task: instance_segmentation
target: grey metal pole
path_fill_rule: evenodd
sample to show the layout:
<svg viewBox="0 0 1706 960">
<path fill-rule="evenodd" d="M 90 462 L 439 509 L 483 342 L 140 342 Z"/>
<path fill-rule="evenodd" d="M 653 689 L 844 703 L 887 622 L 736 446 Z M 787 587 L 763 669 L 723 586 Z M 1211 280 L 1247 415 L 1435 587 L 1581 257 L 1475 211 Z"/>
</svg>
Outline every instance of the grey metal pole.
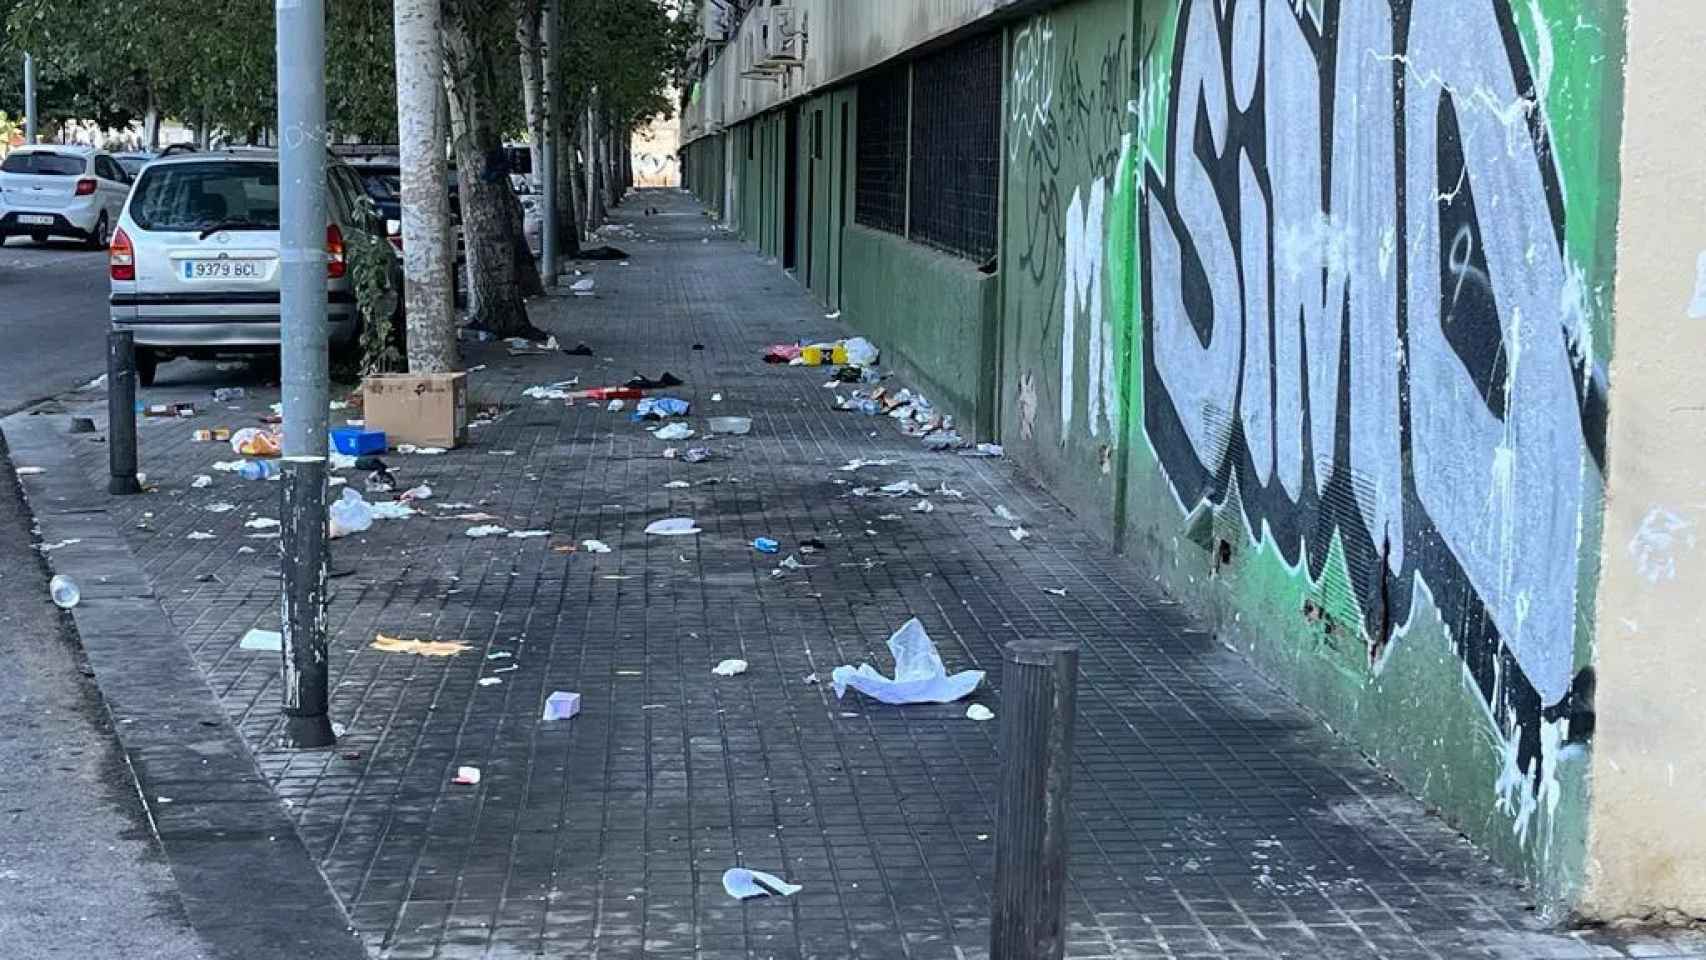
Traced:
<svg viewBox="0 0 1706 960">
<path fill-rule="evenodd" d="M 138 471 L 136 420 L 136 373 L 133 331 L 109 331 L 108 337 L 107 370 L 109 476 L 109 493 L 116 495 L 131 495 L 141 493 Z"/>
<path fill-rule="evenodd" d="M 25 139 L 26 143 L 33 144 L 38 142 L 38 121 L 36 97 L 36 74 L 33 56 L 26 52 L 24 59 Z"/>
<path fill-rule="evenodd" d="M 1065 895 L 1067 856 L 1067 823 L 1079 648 L 1075 642 L 1019 640 L 1005 648 L 1002 681 L 1001 754 L 1002 765 L 991 930 L 990 960 L 1061 960 L 1066 944 Z"/>
<path fill-rule="evenodd" d="M 284 574 L 281 609 L 285 728 L 283 740 L 286 747 L 305 749 L 329 746 L 337 740 L 328 715 L 329 690 L 326 616 L 328 576 L 326 489 L 327 461 L 325 457 L 286 457 L 281 509 Z"/>
<path fill-rule="evenodd" d="M 281 353 L 285 456 L 326 456 L 328 443 L 329 391 L 327 302 L 327 146 L 324 68 L 325 60 L 324 0 L 276 0 L 277 68 L 280 191 Z"/>
<path fill-rule="evenodd" d="M 558 271 L 558 244 L 557 170 L 560 133 L 558 128 L 556 106 L 558 94 L 555 67 L 559 53 L 559 4 L 554 0 L 545 0 L 543 7 L 544 54 L 542 76 L 544 81 L 542 94 L 545 136 L 541 151 L 542 211 L 542 227 L 541 272 L 543 285 L 548 289 L 555 287 Z"/>
<path fill-rule="evenodd" d="M 282 390 L 287 475 L 283 493 L 282 653 L 285 685 L 286 746 L 301 748 L 324 747 L 335 741 L 328 715 L 326 616 L 327 547 L 325 490 L 329 416 L 327 207 L 324 0 L 276 0 L 276 23 L 280 205 L 280 295 Z"/>
</svg>

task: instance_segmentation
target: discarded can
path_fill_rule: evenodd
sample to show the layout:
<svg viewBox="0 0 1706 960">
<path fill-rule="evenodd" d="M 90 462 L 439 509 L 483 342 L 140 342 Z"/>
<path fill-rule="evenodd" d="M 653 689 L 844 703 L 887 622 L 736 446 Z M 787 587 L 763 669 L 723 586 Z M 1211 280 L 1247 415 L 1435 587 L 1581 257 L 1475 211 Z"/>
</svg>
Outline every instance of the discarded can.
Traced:
<svg viewBox="0 0 1706 960">
<path fill-rule="evenodd" d="M 53 603 L 61 609 L 69 610 L 77 606 L 80 600 L 80 591 L 74 581 L 62 575 L 56 575 L 50 579 L 50 596 Z"/>
<path fill-rule="evenodd" d="M 762 537 L 758 537 L 753 542 L 754 548 L 760 552 L 768 554 L 774 554 L 779 552 L 780 546 L 779 542 L 773 539 Z"/>
</svg>

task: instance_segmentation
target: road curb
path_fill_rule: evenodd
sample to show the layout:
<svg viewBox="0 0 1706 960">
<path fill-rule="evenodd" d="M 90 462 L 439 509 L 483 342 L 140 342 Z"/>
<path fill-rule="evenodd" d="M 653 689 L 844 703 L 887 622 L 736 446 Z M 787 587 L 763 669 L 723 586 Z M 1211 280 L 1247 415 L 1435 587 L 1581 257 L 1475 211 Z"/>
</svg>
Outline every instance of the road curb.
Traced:
<svg viewBox="0 0 1706 960">
<path fill-rule="evenodd" d="M 81 461 L 69 417 L 19 413 L 0 422 L 15 467 L 40 467 L 42 473 L 18 477 L 43 544 L 66 544 L 45 554 L 51 570 L 78 583 L 82 600 L 70 614 L 153 830 L 165 854 L 191 924 L 216 958 L 290 955 L 301 960 L 362 960 L 368 956 L 345 911 L 300 837 L 292 821 L 171 622 Z"/>
</svg>

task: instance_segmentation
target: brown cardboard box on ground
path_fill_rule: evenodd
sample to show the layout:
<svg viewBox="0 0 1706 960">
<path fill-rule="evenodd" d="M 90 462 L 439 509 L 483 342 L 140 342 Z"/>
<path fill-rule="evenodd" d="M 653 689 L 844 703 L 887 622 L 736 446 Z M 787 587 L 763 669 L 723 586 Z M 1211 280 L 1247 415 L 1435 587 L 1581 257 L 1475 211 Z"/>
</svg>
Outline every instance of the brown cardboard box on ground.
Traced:
<svg viewBox="0 0 1706 960">
<path fill-rule="evenodd" d="M 407 374 L 371 376 L 363 380 L 365 429 L 383 431 L 391 447 L 406 443 L 421 446 L 455 448 L 467 442 L 467 377 L 464 372 L 444 374 L 414 375 Z"/>
</svg>

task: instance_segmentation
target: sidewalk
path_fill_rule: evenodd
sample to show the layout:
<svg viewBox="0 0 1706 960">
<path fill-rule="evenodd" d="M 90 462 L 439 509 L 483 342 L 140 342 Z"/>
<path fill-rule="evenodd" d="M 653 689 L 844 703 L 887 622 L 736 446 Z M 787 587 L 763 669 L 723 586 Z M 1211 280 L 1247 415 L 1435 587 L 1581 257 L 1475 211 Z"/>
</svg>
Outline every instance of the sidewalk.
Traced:
<svg viewBox="0 0 1706 960">
<path fill-rule="evenodd" d="M 966 705 L 888 707 L 854 693 L 838 703 L 827 680 L 834 666 L 868 660 L 887 671 L 886 637 L 910 616 L 921 618 L 952 670 L 992 671 L 971 701 L 1000 711 L 999 645 L 1018 637 L 1074 638 L 1083 644 L 1073 792 L 1069 956 L 1084 958 L 1192 957 L 1523 958 L 1694 955 L 1670 943 L 1548 933 L 1509 880 L 1335 737 L 1198 629 L 1008 462 L 925 452 L 887 421 L 831 411 L 825 370 L 765 366 L 759 356 L 769 342 L 844 335 L 783 275 L 717 229 L 682 194 L 656 191 L 626 204 L 634 233 L 608 236 L 632 261 L 588 265 L 599 295 L 537 304 L 535 323 L 595 356 L 512 356 L 504 344 L 464 344 L 474 405 L 504 408 L 465 448 L 442 456 L 387 456 L 402 485 L 434 488 L 424 513 L 334 544 L 343 577 L 331 604 L 333 717 L 348 728 L 336 750 L 299 754 L 279 749 L 279 656 L 238 648 L 248 629 L 277 629 L 276 543 L 244 523 L 278 515 L 278 487 L 211 471 L 229 448 L 189 442 L 194 427 L 250 425 L 277 392 L 253 390 L 240 411 L 211 403 L 206 368 L 165 367 L 149 402 L 194 398 L 203 412 L 192 421 L 144 421 L 139 446 L 154 494 L 111 502 L 130 548 L 374 957 L 971 958 L 986 956 L 997 776 L 996 725 L 965 719 Z M 696 430 L 710 414 L 752 416 L 752 435 L 666 444 L 603 405 L 525 399 L 523 389 L 576 376 L 590 387 L 668 371 L 682 378 Z M 734 902 L 720 888 L 722 871 L 736 864 L 773 872 L 805 888 L 793 898 Z M 916 501 L 850 497 L 851 487 L 903 481 L 964 491 L 964 500 L 933 494 L 934 513 L 909 512 Z M 420 657 L 371 649 L 376 633 L 469 644 L 457 657 Z M 550 537 L 472 539 L 450 514 L 478 511 L 510 530 L 550 530 Z M 570 723 L 540 724 L 541 702 L 554 689 L 581 692 L 583 713 Z M 683 540 L 643 535 L 650 521 L 692 516 L 704 533 Z M 778 561 L 811 537 L 828 545 L 776 577 Z M 663 454 L 703 443 L 721 456 L 696 465 Z M 731 656 L 751 662 L 744 677 L 716 678 L 710 668 Z M 1033 538 L 1016 543 L 996 507 L 1014 512 Z M 462 764 L 483 770 L 478 787 L 449 784 Z M 563 551 L 587 538 L 608 542 L 611 554 Z M 853 457 L 896 461 L 850 473 L 837 469 Z M 751 549 L 758 535 L 783 542 L 777 557 Z"/>
</svg>

